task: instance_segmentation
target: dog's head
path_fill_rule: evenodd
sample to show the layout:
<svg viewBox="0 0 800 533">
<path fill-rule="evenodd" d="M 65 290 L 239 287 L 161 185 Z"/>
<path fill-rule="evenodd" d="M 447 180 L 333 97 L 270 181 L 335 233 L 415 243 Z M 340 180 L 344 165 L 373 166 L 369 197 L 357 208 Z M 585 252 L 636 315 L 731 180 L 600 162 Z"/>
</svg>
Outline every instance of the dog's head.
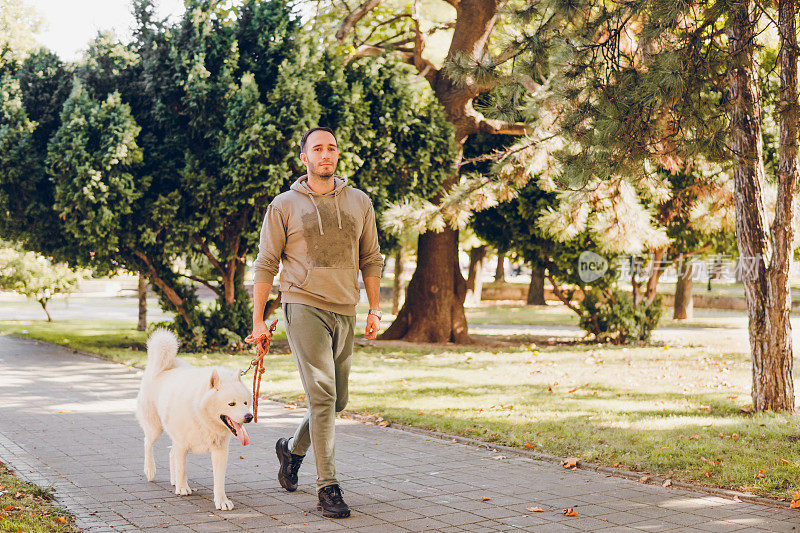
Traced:
<svg viewBox="0 0 800 533">
<path fill-rule="evenodd" d="M 252 393 L 241 380 L 241 376 L 237 373 L 224 371 L 220 372 L 216 367 L 212 371 L 208 385 L 209 389 L 203 398 L 202 407 L 211 419 L 223 426 L 237 437 L 243 445 L 248 445 L 250 441 L 244 424 L 253 421 L 252 406 Z"/>
</svg>

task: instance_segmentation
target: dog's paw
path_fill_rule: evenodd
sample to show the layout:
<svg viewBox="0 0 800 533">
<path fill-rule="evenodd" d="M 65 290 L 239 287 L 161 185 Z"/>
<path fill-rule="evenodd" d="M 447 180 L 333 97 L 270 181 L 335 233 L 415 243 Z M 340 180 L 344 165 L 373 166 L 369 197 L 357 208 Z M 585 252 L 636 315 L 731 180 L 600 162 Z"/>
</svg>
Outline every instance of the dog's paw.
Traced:
<svg viewBox="0 0 800 533">
<path fill-rule="evenodd" d="M 152 465 L 146 465 L 144 469 L 144 473 L 148 481 L 153 481 L 154 477 L 155 477 L 156 469 L 154 464 L 150 464 Z"/>
<path fill-rule="evenodd" d="M 176 485 L 175 492 L 176 495 L 188 495 L 192 494 L 192 489 L 187 486 L 189 485 L 182 486 Z"/>
<path fill-rule="evenodd" d="M 215 498 L 215 503 L 216 509 L 221 510 L 231 510 L 235 507 L 231 500 L 226 497 L 222 498 Z"/>
</svg>

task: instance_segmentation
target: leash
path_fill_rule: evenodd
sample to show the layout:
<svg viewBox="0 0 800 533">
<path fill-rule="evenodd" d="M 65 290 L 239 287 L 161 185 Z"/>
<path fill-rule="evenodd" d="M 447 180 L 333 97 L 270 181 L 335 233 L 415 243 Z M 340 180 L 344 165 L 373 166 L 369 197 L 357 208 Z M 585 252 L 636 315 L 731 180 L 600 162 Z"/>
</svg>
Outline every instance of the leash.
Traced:
<svg viewBox="0 0 800 533">
<path fill-rule="evenodd" d="M 257 423 L 259 394 L 260 390 L 261 378 L 265 370 L 263 364 L 264 357 L 268 352 L 272 337 L 272 333 L 276 327 L 278 319 L 275 319 L 269 327 L 269 333 L 262 335 L 257 339 L 250 335 L 244 341 L 256 345 L 257 355 L 250 363 L 250 367 L 240 373 L 243 377 L 251 368 L 254 368 L 253 385 L 253 421 Z"/>
</svg>

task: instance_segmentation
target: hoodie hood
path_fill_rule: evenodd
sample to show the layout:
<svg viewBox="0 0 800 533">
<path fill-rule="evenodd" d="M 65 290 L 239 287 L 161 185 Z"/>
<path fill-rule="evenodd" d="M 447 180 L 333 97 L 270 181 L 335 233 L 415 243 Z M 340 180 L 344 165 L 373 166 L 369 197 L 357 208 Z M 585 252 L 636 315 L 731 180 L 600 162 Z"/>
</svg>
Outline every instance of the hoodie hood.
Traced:
<svg viewBox="0 0 800 533">
<path fill-rule="evenodd" d="M 308 175 L 303 175 L 294 182 L 290 187 L 290 189 L 310 196 L 322 197 L 334 195 L 338 195 L 341 191 L 348 183 L 346 179 L 339 176 L 334 176 L 334 189 L 328 193 L 322 194 L 314 192 L 308 185 Z"/>
<path fill-rule="evenodd" d="M 347 184 L 347 180 L 338 176 L 334 176 L 334 189 L 327 193 L 322 194 L 314 191 L 308 186 L 308 175 L 303 175 L 294 182 L 290 187 L 290 189 L 305 195 L 308 197 L 314 206 L 317 215 L 318 225 L 320 235 L 324 235 L 324 232 L 321 215 L 315 198 L 319 199 L 332 197 L 334 201 L 337 216 L 338 228 L 342 230 L 341 216 L 339 207 L 338 196 Z"/>
</svg>

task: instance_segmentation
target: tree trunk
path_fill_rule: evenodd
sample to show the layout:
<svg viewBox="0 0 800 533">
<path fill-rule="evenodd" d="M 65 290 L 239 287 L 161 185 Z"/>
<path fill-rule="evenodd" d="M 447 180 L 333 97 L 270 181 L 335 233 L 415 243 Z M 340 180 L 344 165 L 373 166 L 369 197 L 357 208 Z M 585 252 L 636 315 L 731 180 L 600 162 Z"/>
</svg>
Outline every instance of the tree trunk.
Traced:
<svg viewBox="0 0 800 533">
<path fill-rule="evenodd" d="M 147 326 L 147 278 L 140 272 L 138 276 L 138 316 L 137 331 L 145 331 Z"/>
<path fill-rule="evenodd" d="M 147 255 L 140 251 L 134 251 L 133 254 L 141 260 L 144 265 L 146 265 L 150 273 L 149 278 L 174 307 L 176 312 L 181 316 L 187 326 L 192 327 L 192 323 L 188 311 L 185 306 L 183 300 L 175 290 L 159 276 L 157 271 Z"/>
<path fill-rule="evenodd" d="M 495 273 L 495 282 L 505 282 L 505 253 L 498 252 L 497 257 L 497 265 Z"/>
<path fill-rule="evenodd" d="M 754 60 L 755 30 L 758 10 L 753 0 L 733 4 L 726 28 L 729 39 L 730 60 L 728 75 L 731 92 L 731 144 L 735 190 L 736 232 L 748 313 L 752 363 L 752 397 L 754 410 L 794 410 L 791 333 L 789 320 L 790 298 L 788 275 L 791 262 L 792 223 L 796 184 L 797 146 L 797 54 L 794 0 L 779 0 L 779 20 L 781 76 L 779 164 L 778 175 L 778 196 L 771 244 L 768 239 L 763 193 L 764 181 L 763 152 L 761 124 L 761 99 L 756 82 L 756 66 Z"/>
<path fill-rule="evenodd" d="M 400 307 L 402 285 L 401 278 L 403 271 L 403 251 L 402 246 L 399 246 L 394 257 L 394 274 L 393 287 L 392 310 L 392 315 L 397 315 Z"/>
<path fill-rule="evenodd" d="M 666 250 L 662 249 L 654 251 L 652 267 L 649 277 L 646 284 L 645 297 L 648 303 L 652 303 L 657 295 L 657 287 L 661 276 L 665 270 L 664 259 L 666 255 Z"/>
<path fill-rule="evenodd" d="M 470 305 L 476 306 L 480 304 L 482 291 L 484 262 L 485 261 L 487 245 L 475 247 L 470 250 L 470 261 L 468 269 L 468 275 L 466 283 L 467 289 L 467 300 Z"/>
<path fill-rule="evenodd" d="M 527 297 L 527 305 L 546 305 L 544 290 L 545 268 L 542 266 L 533 265 L 532 268 L 531 280 Z"/>
<path fill-rule="evenodd" d="M 693 286 L 693 264 L 685 258 L 679 264 L 679 273 L 676 285 L 674 299 L 674 308 L 673 319 L 680 320 L 691 319 L 693 316 L 693 296 L 692 292 Z"/>
<path fill-rule="evenodd" d="M 237 267 L 239 262 L 237 258 L 229 260 L 222 274 L 222 283 L 224 291 L 223 296 L 225 303 L 229 305 L 234 303 L 236 292 L 236 279 Z"/>
<path fill-rule="evenodd" d="M 440 343 L 446 342 L 465 343 L 470 342 L 466 318 L 463 307 L 466 291 L 466 283 L 458 266 L 458 231 L 448 228 L 438 233 L 431 231 L 421 234 L 418 239 L 417 267 L 408 285 L 406 299 L 395 320 L 379 338 L 386 340 L 402 339 L 406 341 Z"/>
<path fill-rule="evenodd" d="M 51 316 L 46 308 L 46 301 L 42 300 L 38 300 L 45 313 L 46 313 L 47 319 L 48 322 L 52 322 Z"/>
</svg>

